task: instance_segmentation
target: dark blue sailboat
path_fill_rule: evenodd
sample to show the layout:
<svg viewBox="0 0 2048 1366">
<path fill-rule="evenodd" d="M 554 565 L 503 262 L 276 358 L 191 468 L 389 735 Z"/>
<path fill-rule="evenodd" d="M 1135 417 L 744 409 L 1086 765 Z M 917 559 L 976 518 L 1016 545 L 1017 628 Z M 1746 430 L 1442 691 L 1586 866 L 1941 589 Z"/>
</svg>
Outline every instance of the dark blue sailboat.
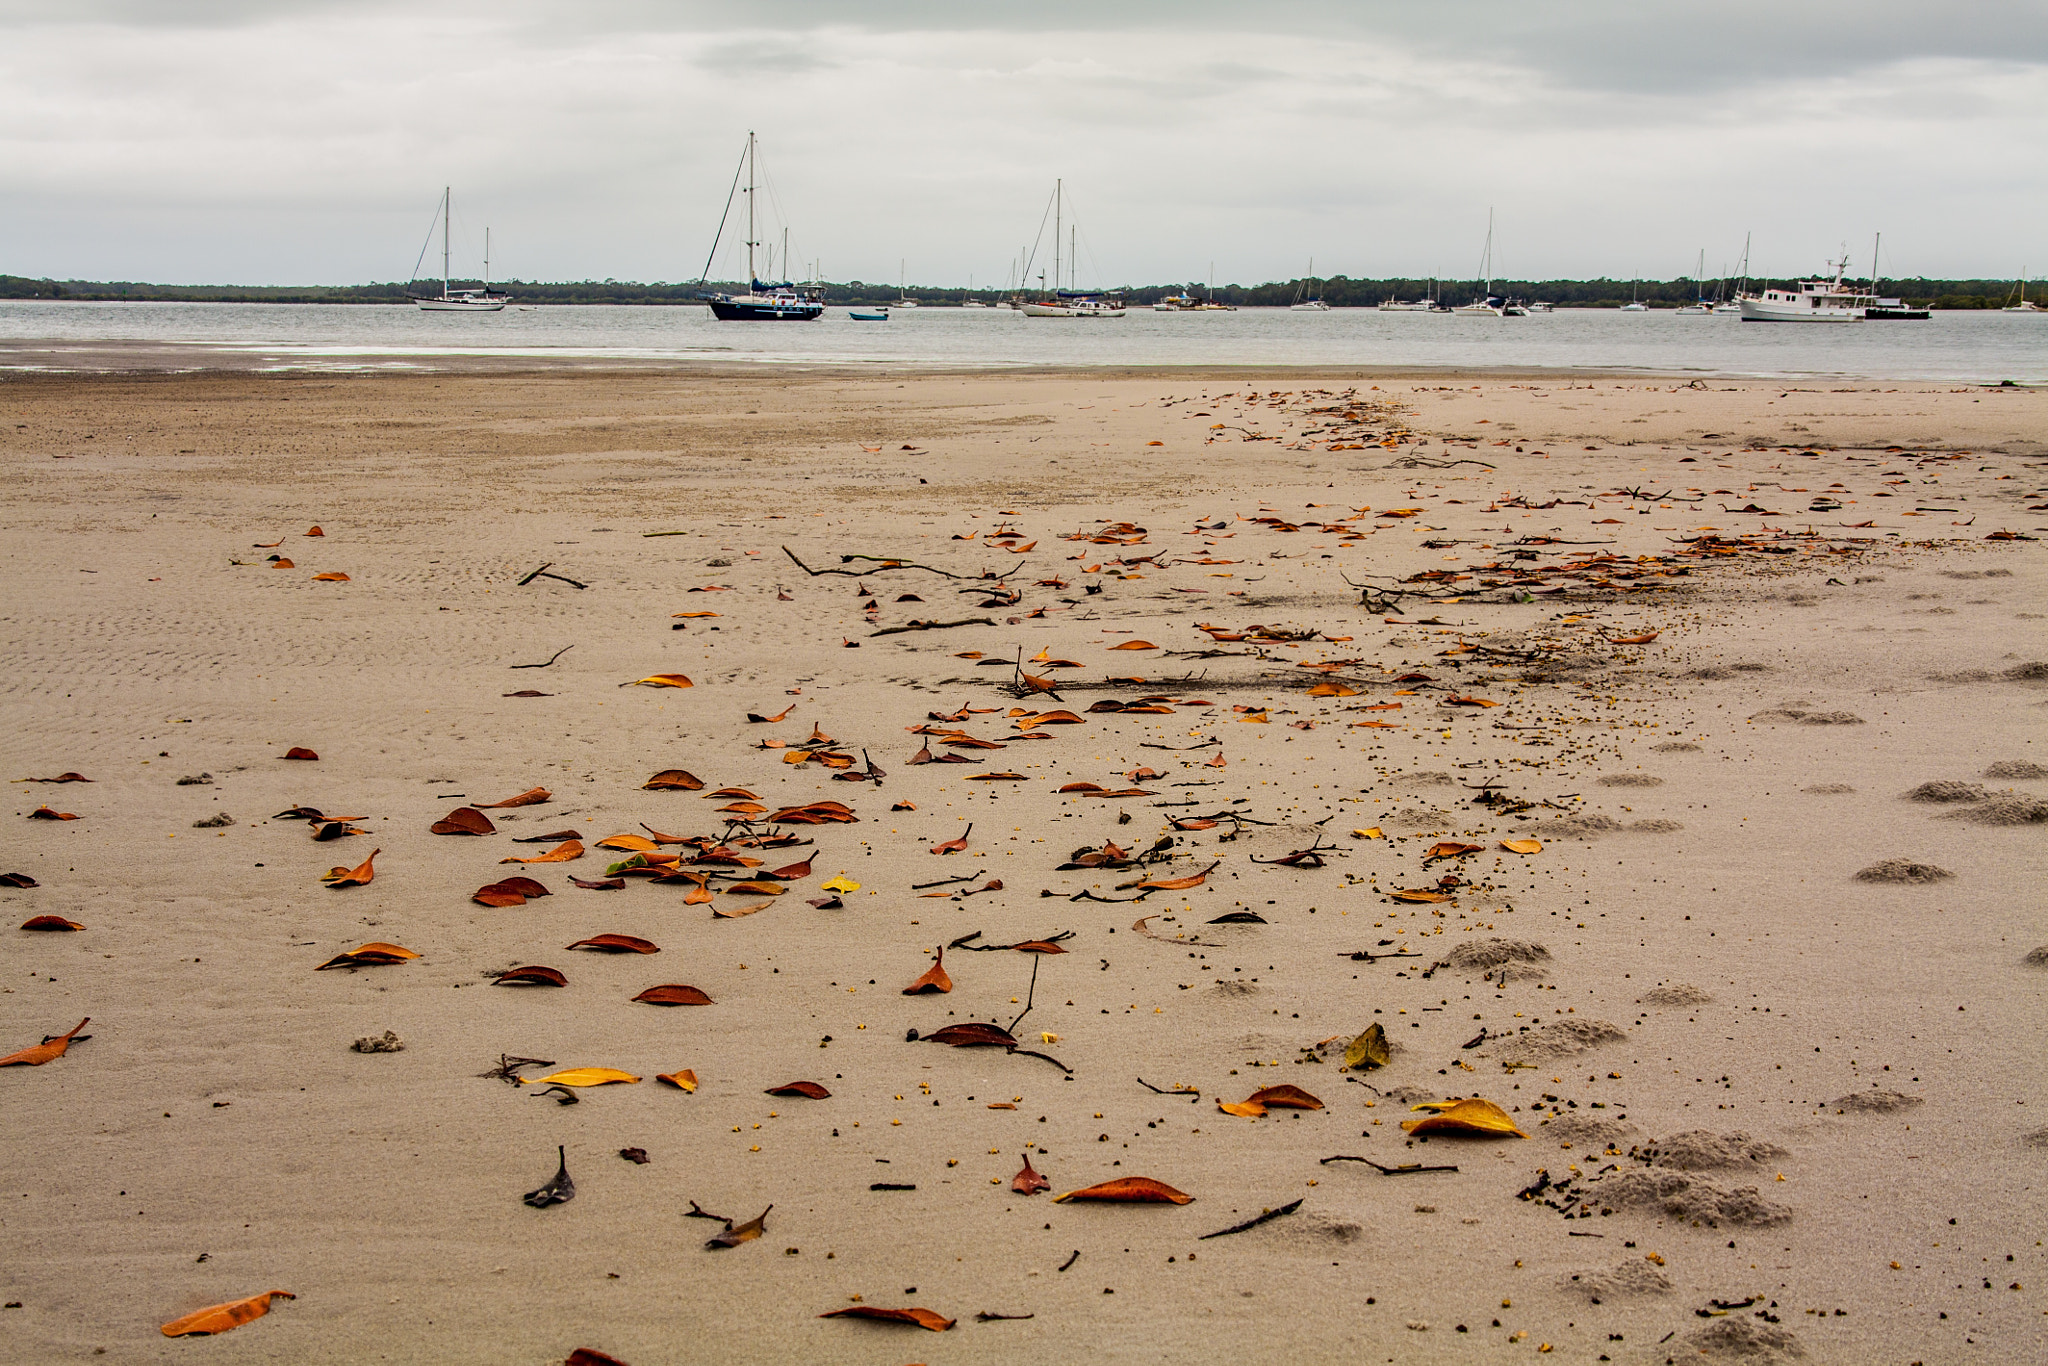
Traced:
<svg viewBox="0 0 2048 1366">
<path fill-rule="evenodd" d="M 715 317 L 722 320 L 814 320 L 824 312 L 822 284 L 801 284 L 789 281 L 765 282 L 758 278 L 755 265 L 756 231 L 756 138 L 750 130 L 745 151 L 712 248 L 699 284 L 705 283 L 732 206 L 732 196 L 738 192 L 740 174 L 746 177 L 748 292 L 743 294 L 700 290 L 698 296 L 708 302 Z"/>
</svg>

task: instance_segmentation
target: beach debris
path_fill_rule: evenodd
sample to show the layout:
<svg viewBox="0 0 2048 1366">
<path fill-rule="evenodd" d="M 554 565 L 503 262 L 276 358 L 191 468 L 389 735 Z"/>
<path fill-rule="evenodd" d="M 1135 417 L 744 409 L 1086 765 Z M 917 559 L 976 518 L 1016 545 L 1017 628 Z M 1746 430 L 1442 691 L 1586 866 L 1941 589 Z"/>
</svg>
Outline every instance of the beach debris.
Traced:
<svg viewBox="0 0 2048 1366">
<path fill-rule="evenodd" d="M 334 957 L 319 965 L 315 970 L 320 971 L 332 969 L 395 965 L 421 957 L 418 953 L 398 945 L 379 941 L 373 941 Z"/>
<path fill-rule="evenodd" d="M 1061 1203 L 1073 1200 L 1124 1203 L 1168 1203 L 1183 1205 L 1191 1202 L 1194 1197 L 1149 1177 L 1136 1176 L 1120 1178 L 1056 1196 L 1053 1203 Z"/>
<path fill-rule="evenodd" d="M 1401 1121 L 1401 1127 L 1412 1134 L 1444 1133 L 1493 1137 L 1513 1136 L 1523 1138 L 1528 1137 L 1500 1107 L 1489 1101 L 1477 1097 L 1418 1104 L 1412 1109 L 1431 1111 L 1425 1118 Z"/>
<path fill-rule="evenodd" d="M 564 1203 L 575 1197 L 575 1184 L 566 1169 L 565 1145 L 558 1145 L 558 1171 L 550 1181 L 537 1189 L 524 1194 L 521 1199 L 529 1206 L 540 1209 Z"/>
<path fill-rule="evenodd" d="M 772 1204 L 753 1219 L 743 1224 L 734 1225 L 729 1220 L 725 1230 L 709 1239 L 705 1245 L 707 1249 L 726 1249 L 760 1238 L 765 1231 L 765 1217 L 773 1208 Z"/>
<path fill-rule="evenodd" d="M 320 756 L 311 749 L 299 746 L 293 746 L 281 757 L 288 760 L 301 761 L 317 761 Z"/>
<path fill-rule="evenodd" d="M 162 1325 L 161 1332 L 166 1337 L 176 1337 L 218 1334 L 236 1328 L 268 1313 L 273 1298 L 296 1299 L 295 1293 L 281 1290 L 270 1290 L 247 1298 L 207 1307 Z"/>
<path fill-rule="evenodd" d="M 356 1039 L 350 1046 L 351 1051 L 364 1054 L 379 1053 L 392 1053 L 405 1050 L 406 1045 L 399 1035 L 388 1029 L 380 1036 L 366 1036 Z"/>
<path fill-rule="evenodd" d="M 661 952 L 659 947 L 648 940 L 626 935 L 605 933 L 579 940 L 565 947 L 570 950 L 579 949 L 609 953 L 632 953 L 649 954 Z"/>
<path fill-rule="evenodd" d="M 1501 840 L 1498 846 L 1507 851 L 1527 855 L 1535 854 L 1541 852 L 1544 846 L 1540 840 L 1528 838 L 1524 839 Z"/>
<path fill-rule="evenodd" d="M 618 686 L 646 686 L 676 688 L 680 689 L 694 687 L 693 683 L 687 676 L 677 673 L 659 673 L 623 683 Z"/>
<path fill-rule="evenodd" d="M 40 883 L 33 877 L 25 873 L 13 872 L 0 875 L 0 885 L 20 889 L 29 889 L 39 887 Z"/>
<path fill-rule="evenodd" d="M 71 821 L 81 819 L 77 814 L 61 812 L 47 805 L 42 805 L 28 814 L 27 818 L 34 820 L 59 821 Z"/>
<path fill-rule="evenodd" d="M 496 802 L 471 804 L 476 809 L 491 809 L 520 807 L 544 803 L 551 800 L 553 794 L 546 788 L 536 786 L 513 797 Z"/>
<path fill-rule="evenodd" d="M 532 856 L 511 856 L 501 859 L 499 863 L 537 864 L 573 861 L 583 856 L 586 851 L 580 841 L 569 837 L 554 848 Z"/>
<path fill-rule="evenodd" d="M 624 878 L 620 877 L 597 879 L 584 879 L 570 876 L 571 883 L 581 889 L 598 891 L 621 890 L 626 886 Z"/>
<path fill-rule="evenodd" d="M 430 833 L 441 835 L 483 836 L 495 833 L 496 828 L 489 818 L 473 807 L 466 806 L 453 810 L 445 817 L 429 826 Z"/>
<path fill-rule="evenodd" d="M 86 1017 L 64 1035 L 45 1036 L 40 1043 L 0 1058 L 0 1066 L 40 1066 L 63 1056 L 72 1042 L 81 1042 L 91 1037 L 80 1033 L 91 1017 Z"/>
<path fill-rule="evenodd" d="M 56 915 L 45 914 L 32 917 L 18 928 L 29 931 L 66 932 L 82 930 L 86 927 L 81 923 Z"/>
<path fill-rule="evenodd" d="M 642 786 L 645 790 L 680 790 L 693 791 L 702 789 L 705 785 L 703 781 L 687 771 L 680 769 L 665 769 L 651 776 Z"/>
<path fill-rule="evenodd" d="M 945 855 L 965 851 L 973 826 L 971 821 L 964 832 L 959 836 L 932 846 L 929 852 L 935 855 Z"/>
<path fill-rule="evenodd" d="M 622 1159 L 637 1165 L 646 1165 L 650 1160 L 645 1149 L 638 1147 L 627 1147 L 619 1150 L 619 1155 Z"/>
<path fill-rule="evenodd" d="M 1242 1233 L 1276 1219 L 1295 1213 L 1304 1203 L 1303 1199 L 1297 1199 L 1285 1205 L 1269 1209 L 1250 1219 L 1229 1227 L 1199 1236 L 1197 1240 L 1205 1240 Z"/>
<path fill-rule="evenodd" d="M 1028 1196 L 1051 1189 L 1051 1183 L 1033 1168 L 1028 1153 L 1023 1157 L 1024 1166 L 1013 1178 L 1010 1184 L 1011 1191 Z"/>
<path fill-rule="evenodd" d="M 949 993 L 952 989 L 952 981 L 943 968 L 944 945 L 937 948 L 937 958 L 931 967 L 910 986 L 904 989 L 902 994 Z"/>
<path fill-rule="evenodd" d="M 628 1364 L 615 1357 L 595 1349 L 580 1347 L 573 1350 L 565 1360 L 562 1366 L 628 1366 Z M 665 533 L 642 533 L 649 535 Z"/>
<path fill-rule="evenodd" d="M 618 1083 L 636 1083 L 641 1079 L 634 1074 L 611 1068 L 587 1067 L 570 1069 L 538 1078 L 513 1078 L 523 1085 L 539 1086 L 592 1087 Z"/>
<path fill-rule="evenodd" d="M 211 816 L 192 822 L 191 828 L 198 829 L 216 829 L 234 826 L 236 822 L 227 812 L 218 812 Z"/>
<path fill-rule="evenodd" d="M 1435 1172 L 1459 1172 L 1459 1166 L 1452 1164 L 1406 1164 L 1391 1166 L 1360 1156 L 1338 1154 L 1320 1160 L 1319 1165 L 1327 1165 L 1334 1162 L 1357 1162 L 1371 1167 L 1385 1175 L 1405 1175 Z"/>
<path fill-rule="evenodd" d="M 211 772 L 203 772 L 196 775 L 185 775 L 176 780 L 176 785 L 183 786 L 213 785 L 215 780 Z"/>
<path fill-rule="evenodd" d="M 1392 1056 L 1382 1024 L 1374 1023 L 1350 1041 L 1344 1052 L 1342 1068 L 1352 1071 L 1365 1071 L 1389 1065 Z"/>
<path fill-rule="evenodd" d="M 635 1001 L 663 1006 L 692 1006 L 713 1004 L 713 999 L 696 987 L 685 984 L 665 984 L 648 988 L 631 999 Z"/>
<path fill-rule="evenodd" d="M 503 986 L 524 986 L 567 987 L 566 977 L 560 971 L 550 967 L 538 965 L 526 965 L 512 968 L 497 975 L 492 984 Z"/>
<path fill-rule="evenodd" d="M 14 780 L 23 783 L 54 784 L 81 782 L 89 783 L 94 781 L 75 771 L 68 771 L 54 777 L 32 777 Z"/>
<path fill-rule="evenodd" d="M 916 1307 L 904 1308 L 883 1308 L 866 1305 L 857 1305 L 817 1315 L 822 1318 L 833 1317 L 849 1317 L 907 1324 L 937 1332 L 946 1331 L 954 1326 L 955 1320 L 945 1318 L 934 1311 Z"/>
<path fill-rule="evenodd" d="M 1708 1003 L 1714 999 L 1708 991 L 1688 983 L 1669 983 L 1650 988 L 1640 999 L 1641 1003 L 1664 1006 L 1687 1007 Z"/>
<path fill-rule="evenodd" d="M 552 894 L 546 887 L 530 878 L 514 877 L 482 886 L 472 894 L 471 900 L 483 905 L 500 908 L 506 908 L 523 905 L 530 899 Z"/>
</svg>

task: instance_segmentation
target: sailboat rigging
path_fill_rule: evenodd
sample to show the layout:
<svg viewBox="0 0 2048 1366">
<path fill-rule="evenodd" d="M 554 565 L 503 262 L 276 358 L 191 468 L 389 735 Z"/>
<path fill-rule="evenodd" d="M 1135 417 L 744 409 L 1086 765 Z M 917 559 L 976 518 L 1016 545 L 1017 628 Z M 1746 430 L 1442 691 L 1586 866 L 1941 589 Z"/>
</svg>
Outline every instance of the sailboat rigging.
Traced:
<svg viewBox="0 0 2048 1366">
<path fill-rule="evenodd" d="M 756 199 L 760 188 L 757 167 L 757 138 L 751 129 L 716 235 L 699 281 L 699 297 L 708 302 L 715 317 L 722 320 L 814 320 L 824 312 L 822 284 L 815 281 L 801 285 L 792 281 L 764 282 L 757 275 L 755 252 L 760 243 L 757 237 Z M 703 290 L 731 210 L 733 197 L 740 191 L 740 175 L 746 176 L 746 246 L 748 286 L 745 294 Z M 786 272 L 788 263 L 785 230 L 783 264 Z"/>
<path fill-rule="evenodd" d="M 1313 258 L 1310 258 L 1308 275 L 1301 282 L 1297 289 L 1295 300 L 1290 306 L 1290 311 L 1311 312 L 1331 312 L 1331 307 L 1322 296 L 1320 290 L 1316 291 L 1313 296 L 1307 297 L 1312 284 L 1318 283 L 1313 276 Z"/>
<path fill-rule="evenodd" d="M 1052 289 L 1048 295 L 1037 300 L 1019 298 L 1015 306 L 1025 317 L 1044 318 L 1123 318 L 1127 313 L 1120 298 L 1100 291 L 1083 291 L 1063 286 L 1061 238 L 1064 226 L 1063 180 L 1057 180 L 1051 207 L 1053 222 L 1053 248 Z M 1073 257 L 1077 231 L 1069 240 L 1068 257 Z M 1028 279 L 1030 261 L 1027 257 L 1024 270 Z M 1041 271 L 1041 289 L 1045 275 Z M 1077 261 L 1073 265 L 1077 275 Z"/>
<path fill-rule="evenodd" d="M 488 227 L 486 231 L 486 240 L 483 283 L 480 290 L 454 290 L 450 279 L 452 200 L 452 187 L 444 187 L 444 197 L 436 212 L 443 230 L 443 288 L 439 296 L 413 297 L 417 307 L 424 311 L 474 312 L 501 312 L 509 301 L 509 295 L 491 292 L 488 281 Z M 413 272 L 416 278 L 418 262 Z"/>
</svg>

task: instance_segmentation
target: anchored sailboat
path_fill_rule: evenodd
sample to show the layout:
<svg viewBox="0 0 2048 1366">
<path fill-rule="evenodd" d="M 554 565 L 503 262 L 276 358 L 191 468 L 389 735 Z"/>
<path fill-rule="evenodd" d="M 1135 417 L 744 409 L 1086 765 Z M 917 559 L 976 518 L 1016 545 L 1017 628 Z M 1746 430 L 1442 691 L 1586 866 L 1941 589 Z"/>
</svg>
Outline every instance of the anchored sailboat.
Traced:
<svg viewBox="0 0 2048 1366">
<path fill-rule="evenodd" d="M 1313 275 L 1313 258 L 1310 258 L 1308 275 L 1300 284 L 1297 290 L 1295 300 L 1290 306 L 1290 311 L 1313 312 L 1331 312 L 1331 306 L 1321 297 L 1320 289 L 1311 297 L 1306 297 L 1312 284 L 1317 283 Z"/>
<path fill-rule="evenodd" d="M 756 275 L 755 252 L 758 246 L 756 204 L 758 185 L 756 136 L 750 129 L 742 159 L 699 283 L 701 287 L 708 278 L 742 173 L 746 179 L 746 242 L 748 290 L 743 294 L 699 290 L 699 297 L 708 302 L 715 317 L 722 320 L 814 320 L 824 312 L 823 287 L 821 283 L 764 282 Z M 783 260 L 787 267 L 787 249 Z"/>
<path fill-rule="evenodd" d="M 1063 181 L 1057 180 L 1051 208 L 1054 222 L 1053 245 L 1054 258 L 1051 295 L 1037 300 L 1019 299 L 1016 306 L 1024 316 L 1039 318 L 1123 318 L 1127 313 L 1120 298 L 1100 291 L 1085 291 L 1062 287 L 1061 234 L 1064 226 Z M 1074 239 L 1070 239 L 1067 264 L 1079 270 L 1074 260 Z M 1041 288 L 1045 276 L 1041 273 Z"/>
<path fill-rule="evenodd" d="M 491 292 L 488 282 L 489 262 L 489 229 L 486 228 L 483 286 L 480 290 L 452 290 L 450 276 L 452 199 L 452 187 L 444 187 L 444 198 L 436 213 L 443 229 L 443 290 L 439 296 L 415 297 L 416 306 L 424 311 L 479 312 L 501 312 L 509 301 L 509 296 Z"/>
</svg>

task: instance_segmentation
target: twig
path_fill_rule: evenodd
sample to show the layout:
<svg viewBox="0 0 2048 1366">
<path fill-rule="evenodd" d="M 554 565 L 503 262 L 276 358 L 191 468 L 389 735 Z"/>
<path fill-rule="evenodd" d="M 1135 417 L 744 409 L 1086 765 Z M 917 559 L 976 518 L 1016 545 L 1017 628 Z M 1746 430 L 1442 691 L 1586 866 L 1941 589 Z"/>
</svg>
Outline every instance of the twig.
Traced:
<svg viewBox="0 0 2048 1366">
<path fill-rule="evenodd" d="M 552 562 L 545 562 L 519 581 L 516 586 L 525 586 L 551 566 Z"/>
<path fill-rule="evenodd" d="M 1017 1026 L 1025 1016 L 1029 1014 L 1035 1001 L 1035 985 L 1039 967 L 1042 961 L 1042 955 L 1033 954 L 1032 972 L 1024 1009 L 1011 1023 L 1005 1031 L 1014 1035 Z"/>
<path fill-rule="evenodd" d="M 546 577 L 567 583 L 579 589 L 586 589 L 588 585 L 566 577 L 547 572 L 551 566 L 552 562 L 546 562 L 518 581 L 517 586 L 525 586 L 531 583 L 536 577 Z"/>
<path fill-rule="evenodd" d="M 1219 947 L 1225 946 L 1195 939 L 1171 939 L 1147 929 L 1146 922 L 1155 916 L 1146 916 L 1133 923 L 1132 929 L 1141 935 L 1159 942 L 1180 945 Z M 1113 898 L 1090 898 L 1097 900 L 1114 900 Z"/>
<path fill-rule="evenodd" d="M 558 651 L 546 661 L 534 664 L 517 664 L 509 667 L 515 669 L 528 669 L 549 667 L 559 659 L 562 654 L 576 647 L 573 643 Z"/>
<path fill-rule="evenodd" d="M 1270 1221 L 1290 1214 L 1299 1209 L 1304 1199 L 1298 1199 L 1279 1208 L 1269 1210 L 1254 1218 L 1227 1228 L 1199 1236 L 1198 1240 L 1205 1240 L 1244 1232 Z"/>
<path fill-rule="evenodd" d="M 1187 1088 L 1171 1089 L 1159 1088 L 1139 1077 L 1137 1081 L 1148 1089 L 1158 1094 L 1167 1095 L 1187 1095 L 1199 1097 L 1200 1091 L 1194 1088 Z"/>
<path fill-rule="evenodd" d="M 992 625 L 996 624 L 992 618 L 978 617 L 946 622 L 934 621 L 914 621 L 906 625 L 886 628 L 870 633 L 870 638 L 905 633 L 945 629 L 971 625 Z"/>
<path fill-rule="evenodd" d="M 1023 561 L 1003 575 L 984 574 L 973 576 L 957 574 L 934 567 L 907 561 L 862 555 L 841 555 L 842 564 L 863 559 L 879 566 L 869 570 L 835 568 L 813 569 L 796 556 L 787 546 L 782 546 L 783 552 L 809 576 L 837 575 L 861 578 L 871 573 L 897 569 L 919 569 L 951 579 L 960 580 L 981 579 L 1001 582 L 1024 567 Z"/>
<path fill-rule="evenodd" d="M 1057 1271 L 1063 1272 L 1070 1268 L 1081 1257 L 1081 1252 L 1077 1248 L 1067 1260 L 1067 1261 L 1057 1268 Z"/>
<path fill-rule="evenodd" d="M 966 882 L 970 882 L 982 876 L 984 870 L 980 870 L 974 874 L 937 880 L 913 885 L 912 890 L 920 890 Z"/>
<path fill-rule="evenodd" d="M 1041 1052 L 1020 1048 L 1010 1048 L 1010 1053 L 1039 1058 L 1049 1062 L 1058 1067 L 1064 1072 L 1071 1075 L 1074 1070 L 1049 1055 Z"/>
<path fill-rule="evenodd" d="M 1386 1175 L 1403 1175 L 1430 1172 L 1459 1172 L 1459 1167 L 1455 1165 L 1431 1165 L 1411 1164 L 1389 1167 L 1365 1157 L 1339 1154 L 1321 1160 L 1319 1165 L 1326 1165 L 1332 1162 L 1345 1161 L 1363 1163 Z"/>
<path fill-rule="evenodd" d="M 1425 956 L 1418 953 L 1397 952 L 1376 954 L 1368 950 L 1362 950 L 1349 953 L 1340 953 L 1339 956 L 1355 961 L 1370 963 L 1389 958 L 1418 958 Z"/>
<path fill-rule="evenodd" d="M 701 1207 L 696 1201 L 692 1200 L 690 1210 L 685 1213 L 684 1217 L 702 1218 L 720 1222 L 730 1228 L 734 1222 L 729 1218 L 705 1211 Z"/>
</svg>

